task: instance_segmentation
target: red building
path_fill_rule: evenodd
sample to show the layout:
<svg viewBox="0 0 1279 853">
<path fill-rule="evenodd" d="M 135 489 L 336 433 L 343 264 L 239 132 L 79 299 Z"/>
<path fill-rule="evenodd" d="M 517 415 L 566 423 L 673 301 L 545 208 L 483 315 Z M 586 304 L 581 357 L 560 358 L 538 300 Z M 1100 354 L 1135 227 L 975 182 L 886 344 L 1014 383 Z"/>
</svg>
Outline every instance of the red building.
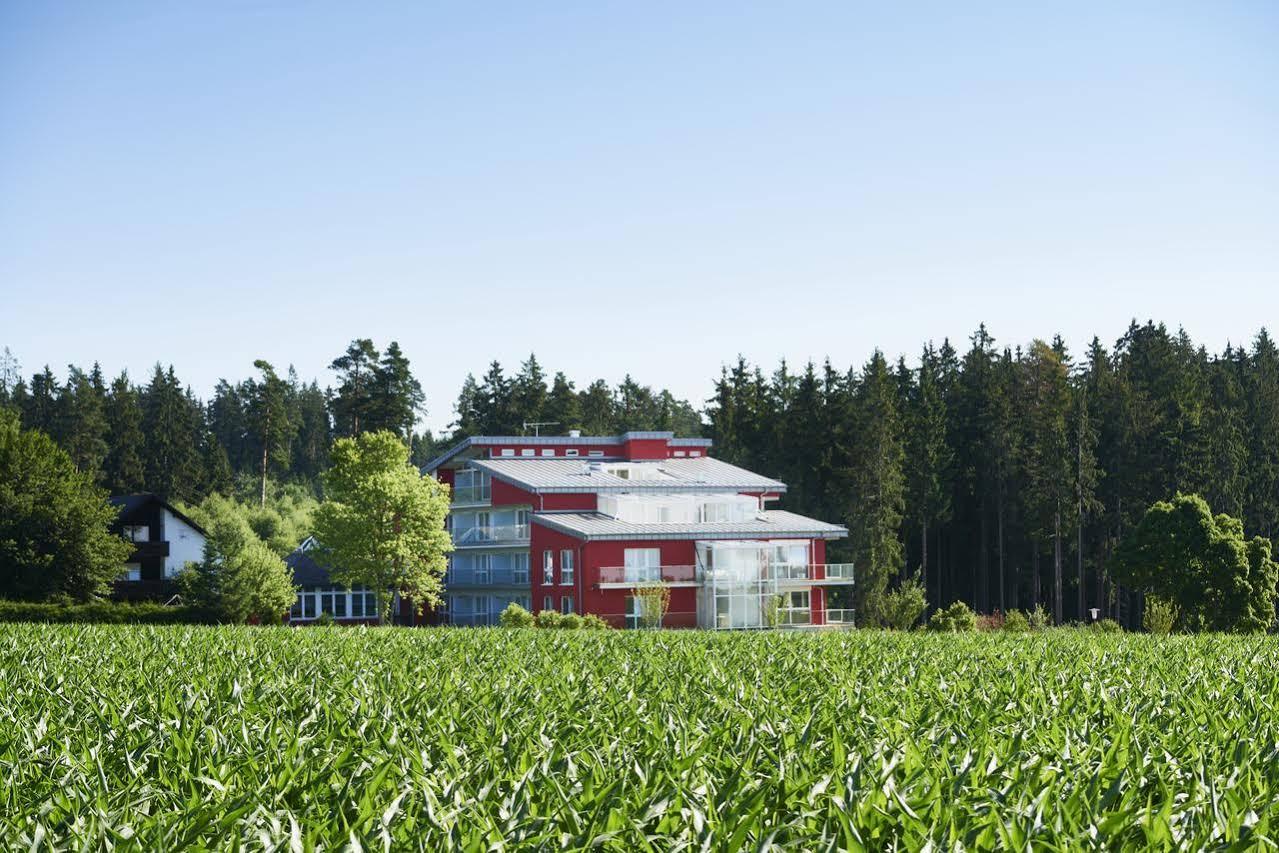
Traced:
<svg viewBox="0 0 1279 853">
<path fill-rule="evenodd" d="M 512 601 L 528 609 L 599 615 L 617 627 L 636 626 L 640 620 L 636 586 L 659 584 L 671 589 L 665 627 L 754 628 L 778 623 L 797 627 L 851 623 L 851 612 L 826 608 L 826 587 L 852 584 L 852 565 L 826 563 L 826 541 L 847 536 L 845 528 L 768 507 L 786 491 L 785 484 L 710 457 L 708 439 L 676 438 L 670 432 L 631 432 L 611 437 L 470 437 L 432 461 L 424 470 L 454 488 L 450 525 L 455 546 L 446 580 L 446 620 L 455 624 L 492 624 Z"/>
</svg>

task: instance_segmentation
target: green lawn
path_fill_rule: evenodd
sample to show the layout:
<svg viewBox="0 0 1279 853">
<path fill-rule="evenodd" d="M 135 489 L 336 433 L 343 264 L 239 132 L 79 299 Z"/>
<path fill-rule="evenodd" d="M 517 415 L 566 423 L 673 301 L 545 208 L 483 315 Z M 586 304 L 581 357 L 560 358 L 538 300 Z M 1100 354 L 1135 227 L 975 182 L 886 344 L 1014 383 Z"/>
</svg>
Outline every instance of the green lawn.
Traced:
<svg viewBox="0 0 1279 853">
<path fill-rule="evenodd" d="M 339 846 L 355 838 L 366 848 L 578 847 L 755 849 L 768 844 L 797 849 L 939 845 L 944 848 L 1249 847 L 1276 836 L 1279 793 L 1279 643 L 1270 638 L 1117 636 L 1064 631 L 1035 635 L 748 634 L 377 629 L 373 630 L 0 625 L 0 847 L 12 849 L 43 838 L 97 850 L 109 842 L 154 849 L 188 846 Z"/>
</svg>

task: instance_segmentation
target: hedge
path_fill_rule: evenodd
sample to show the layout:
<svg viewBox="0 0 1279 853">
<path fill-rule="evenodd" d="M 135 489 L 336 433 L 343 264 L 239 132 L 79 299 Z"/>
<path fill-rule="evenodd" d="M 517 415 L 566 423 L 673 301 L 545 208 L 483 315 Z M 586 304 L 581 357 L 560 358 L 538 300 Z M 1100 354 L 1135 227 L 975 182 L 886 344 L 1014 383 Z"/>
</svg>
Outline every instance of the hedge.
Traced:
<svg viewBox="0 0 1279 853">
<path fill-rule="evenodd" d="M 86 604 L 57 604 L 0 600 L 0 622 L 29 623 L 95 623 L 118 624 L 196 624 L 216 621 L 210 614 L 199 608 L 187 606 L 169 606 L 151 602 L 134 603 L 98 602 Z"/>
</svg>

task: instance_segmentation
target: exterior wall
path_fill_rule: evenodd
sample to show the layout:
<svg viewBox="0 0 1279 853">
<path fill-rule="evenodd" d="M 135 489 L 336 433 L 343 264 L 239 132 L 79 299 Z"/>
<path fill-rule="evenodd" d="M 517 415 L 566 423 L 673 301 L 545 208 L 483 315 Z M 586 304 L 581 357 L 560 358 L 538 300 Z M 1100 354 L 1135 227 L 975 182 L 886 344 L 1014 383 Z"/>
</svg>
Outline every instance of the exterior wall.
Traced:
<svg viewBox="0 0 1279 853">
<path fill-rule="evenodd" d="M 650 460 L 670 458 L 670 449 L 666 439 L 631 439 L 623 443 L 623 455 L 629 460 Z"/>
<path fill-rule="evenodd" d="M 592 512 L 598 509 L 597 495 L 593 493 L 548 493 L 537 495 L 536 511 L 575 511 Z"/>
<path fill-rule="evenodd" d="M 814 625 L 825 625 L 826 591 L 824 587 L 816 586 L 811 588 L 810 598 L 811 618 Z M 814 570 L 815 580 L 824 576 L 824 567 L 826 560 L 826 540 L 817 539 L 812 542 L 812 563 L 820 568 Z"/>
<path fill-rule="evenodd" d="M 448 485 L 452 488 L 455 482 L 455 469 L 448 467 L 436 470 L 435 475 L 437 480 Z"/>
<path fill-rule="evenodd" d="M 616 627 L 625 627 L 626 599 L 633 594 L 627 589 L 599 589 L 600 568 L 624 566 L 625 551 L 630 548 L 656 548 L 660 550 L 660 566 L 692 566 L 696 564 L 696 549 L 694 540 L 678 540 L 662 541 L 644 540 L 640 541 L 599 541 L 582 543 L 584 555 L 578 564 L 583 565 L 584 591 L 586 606 L 582 612 L 598 614 Z M 696 627 L 698 589 L 692 587 L 671 588 L 666 625 L 670 627 Z"/>
<path fill-rule="evenodd" d="M 575 457 L 583 459 L 596 458 L 618 459 L 624 457 L 624 444 L 620 443 L 604 445 L 598 444 L 559 444 L 550 446 L 538 445 L 523 446 L 510 444 L 496 445 L 474 445 L 473 449 L 478 449 L 482 458 L 571 458 Z M 602 456 L 590 457 L 591 452 L 602 453 Z M 503 456 L 504 451 L 512 452 Z M 567 453 L 574 449 L 575 454 Z"/>
<path fill-rule="evenodd" d="M 585 543 L 561 532 L 533 522 L 531 532 L 530 555 L 530 583 L 532 590 L 532 609 L 535 613 L 544 610 L 544 598 L 551 595 L 553 610 L 562 611 L 562 596 L 571 595 L 575 598 L 573 612 L 580 613 L 593 612 L 586 608 L 587 604 L 584 594 L 582 549 Z M 560 584 L 561 554 L 563 550 L 573 550 L 575 563 L 574 580 L 572 586 Z M 547 549 L 552 551 L 552 563 L 554 570 L 554 584 L 544 584 L 544 553 Z"/>
<path fill-rule="evenodd" d="M 164 559 L 163 568 L 165 577 L 171 578 L 184 569 L 188 562 L 197 562 L 203 559 L 204 538 L 200 533 L 166 509 L 163 513 L 163 529 L 169 545 L 169 555 Z"/>
<path fill-rule="evenodd" d="M 519 505 L 526 506 L 535 506 L 535 496 L 494 476 L 491 481 L 490 488 L 490 505 L 495 507 Z"/>
</svg>

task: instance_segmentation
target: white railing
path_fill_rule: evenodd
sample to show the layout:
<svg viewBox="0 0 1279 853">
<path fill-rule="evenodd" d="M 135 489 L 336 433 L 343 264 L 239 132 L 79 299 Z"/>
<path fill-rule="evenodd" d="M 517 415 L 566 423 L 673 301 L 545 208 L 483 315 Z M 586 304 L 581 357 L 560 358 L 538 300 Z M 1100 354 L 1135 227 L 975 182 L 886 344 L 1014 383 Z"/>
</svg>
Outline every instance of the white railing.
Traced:
<svg viewBox="0 0 1279 853">
<path fill-rule="evenodd" d="M 853 609 L 827 609 L 825 612 L 825 623 L 829 625 L 837 625 L 852 626 L 855 624 L 854 619 L 854 613 Z"/>
<path fill-rule="evenodd" d="M 830 563 L 822 566 L 824 579 L 837 579 L 850 581 L 854 580 L 854 563 Z"/>
<path fill-rule="evenodd" d="M 529 540 L 529 524 L 516 524 L 515 525 L 475 526 L 453 530 L 453 541 L 455 545 L 470 545 L 488 543 L 514 543 Z"/>
</svg>

